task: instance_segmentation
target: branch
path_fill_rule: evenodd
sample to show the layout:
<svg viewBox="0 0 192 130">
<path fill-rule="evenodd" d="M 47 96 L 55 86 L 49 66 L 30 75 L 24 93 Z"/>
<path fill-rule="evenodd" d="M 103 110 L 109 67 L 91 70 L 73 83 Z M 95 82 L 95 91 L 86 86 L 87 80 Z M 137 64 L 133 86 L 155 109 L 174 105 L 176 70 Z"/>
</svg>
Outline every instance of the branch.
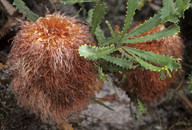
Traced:
<svg viewBox="0 0 192 130">
<path fill-rule="evenodd" d="M 6 0 L 0 0 L 3 5 L 4 6 L 6 10 L 9 14 L 10 15 L 12 16 L 16 11 L 15 7 L 14 7 Z"/>
</svg>

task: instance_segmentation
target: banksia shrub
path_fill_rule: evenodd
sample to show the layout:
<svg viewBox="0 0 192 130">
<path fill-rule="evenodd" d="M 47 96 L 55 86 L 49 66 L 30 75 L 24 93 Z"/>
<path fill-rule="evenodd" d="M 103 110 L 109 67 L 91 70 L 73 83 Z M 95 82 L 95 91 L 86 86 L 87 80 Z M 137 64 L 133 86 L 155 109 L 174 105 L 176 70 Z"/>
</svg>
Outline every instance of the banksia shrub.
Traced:
<svg viewBox="0 0 192 130">
<path fill-rule="evenodd" d="M 127 92 L 128 96 L 129 96 L 134 99 L 140 98 L 139 99 L 144 103 L 149 104 L 156 100 L 160 99 L 166 92 L 168 88 L 170 88 L 171 84 L 175 82 L 175 80 L 179 75 L 179 70 L 178 72 L 174 70 L 171 73 L 172 77 L 167 76 L 167 78 L 163 80 L 160 79 L 160 74 L 156 72 L 153 72 L 149 70 L 134 70 L 136 71 L 127 72 L 125 73 L 126 79 L 124 82 L 120 82 L 123 78 L 123 74 L 115 74 L 117 78 L 119 81 L 116 82 L 117 85 Z M 139 43 L 127 44 L 125 46 L 147 51 L 150 51 L 154 53 L 162 54 L 170 56 L 172 56 L 175 58 L 182 58 L 182 54 L 183 48 L 184 46 L 181 38 L 177 35 L 173 36 L 171 36 L 151 41 Z M 164 25 L 158 25 L 158 26 L 149 31 L 139 35 L 140 36 L 134 37 L 136 38 L 152 34 L 161 30 L 164 29 Z"/>
<path fill-rule="evenodd" d="M 57 14 L 49 15 L 40 18 L 35 22 L 24 22 L 18 34 L 14 37 L 12 49 L 9 55 L 10 73 L 13 77 L 11 84 L 15 96 L 19 105 L 27 109 L 32 113 L 34 113 L 43 120 L 51 119 L 52 121 L 59 122 L 63 121 L 73 114 L 76 114 L 85 108 L 87 104 L 94 95 L 94 87 L 97 75 L 96 69 L 91 61 L 85 59 L 79 56 L 78 50 L 79 46 L 84 44 L 93 45 L 93 40 L 88 32 L 88 28 L 77 19 Z"/>
</svg>

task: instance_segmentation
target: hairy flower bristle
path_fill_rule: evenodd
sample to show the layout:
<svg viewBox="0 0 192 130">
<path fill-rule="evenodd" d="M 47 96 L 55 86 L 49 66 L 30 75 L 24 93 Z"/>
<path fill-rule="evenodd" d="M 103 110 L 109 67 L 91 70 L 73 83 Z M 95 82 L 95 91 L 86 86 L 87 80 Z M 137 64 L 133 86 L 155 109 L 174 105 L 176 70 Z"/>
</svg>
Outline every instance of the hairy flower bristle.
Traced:
<svg viewBox="0 0 192 130">
<path fill-rule="evenodd" d="M 138 70 L 134 71 L 125 73 L 126 77 L 127 77 L 125 82 L 121 83 L 120 82 L 116 82 L 117 85 L 127 92 L 128 96 L 129 96 L 134 99 L 134 98 L 138 98 L 144 103 L 149 104 L 156 100 L 160 99 L 166 92 L 168 88 L 170 88 L 171 84 L 175 82 L 175 80 L 178 76 L 179 72 L 173 70 L 171 73 L 172 77 L 172 78 L 168 77 L 164 80 L 160 80 L 160 74 L 156 72 L 153 72 L 149 70 Z M 184 47 L 182 39 L 177 35 L 173 36 L 163 38 L 156 40 L 144 42 L 143 43 L 125 44 L 125 46 L 147 51 L 151 51 L 155 53 L 162 54 L 170 56 L 172 56 L 175 58 L 182 58 L 182 52 Z M 165 28 L 164 27 L 163 25 L 159 25 L 151 30 L 136 37 L 136 38 L 148 35 L 159 31 Z M 116 74 L 116 76 L 119 81 L 123 78 L 123 74 Z"/>
<path fill-rule="evenodd" d="M 80 23 L 77 19 L 57 14 L 49 15 L 40 18 L 35 22 L 25 22 L 21 27 L 21 29 L 15 37 L 14 37 L 12 49 L 9 55 L 10 73 L 13 77 L 11 84 L 14 93 L 17 100 L 18 104 L 36 114 L 43 120 L 51 119 L 52 121 L 59 122 L 63 121 L 73 114 L 76 114 L 85 108 L 90 100 L 90 98 L 94 96 L 94 88 L 97 76 L 96 69 L 91 61 L 89 61 L 79 56 L 78 50 L 79 46 L 85 44 L 90 45 L 94 45 L 93 40 L 90 35 L 86 26 Z"/>
</svg>

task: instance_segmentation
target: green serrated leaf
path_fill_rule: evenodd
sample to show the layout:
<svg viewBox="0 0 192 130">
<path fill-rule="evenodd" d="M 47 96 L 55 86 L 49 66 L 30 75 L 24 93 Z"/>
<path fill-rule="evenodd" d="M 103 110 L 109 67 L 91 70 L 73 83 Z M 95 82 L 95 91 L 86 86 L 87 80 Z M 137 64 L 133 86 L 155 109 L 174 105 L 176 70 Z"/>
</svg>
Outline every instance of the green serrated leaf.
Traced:
<svg viewBox="0 0 192 130">
<path fill-rule="evenodd" d="M 92 22 L 93 10 L 94 9 L 90 9 L 88 12 L 88 16 L 87 19 L 91 22 Z"/>
<path fill-rule="evenodd" d="M 159 25 L 161 21 L 160 16 L 160 14 L 158 13 L 153 16 L 153 17 L 146 21 L 144 23 L 137 27 L 133 30 L 131 31 L 127 34 L 125 34 L 124 38 L 121 39 L 123 40 L 134 37 L 138 35 L 146 32 L 152 29 L 158 25 Z"/>
<path fill-rule="evenodd" d="M 183 8 L 183 0 L 176 0 L 176 2 L 177 14 L 180 18 L 181 17 L 184 15 Z"/>
<path fill-rule="evenodd" d="M 119 39 L 119 37 L 110 37 L 108 38 L 99 45 L 102 46 L 107 46 L 113 43 L 116 43 Z"/>
<path fill-rule="evenodd" d="M 190 0 L 176 0 L 176 4 L 177 14 L 179 17 L 183 17 L 184 19 L 184 11 L 188 9 L 190 6 Z"/>
<path fill-rule="evenodd" d="M 160 73 L 160 79 L 163 80 L 166 78 L 166 74 L 165 76 L 163 69 L 165 68 L 160 68 L 159 66 L 159 68 L 152 66 L 150 65 L 152 64 L 147 64 L 144 62 L 145 63 L 140 66 L 142 66 L 146 69 L 148 69 L 152 71 L 156 71 L 156 72 Z M 133 57 L 129 55 L 125 52 L 121 50 L 119 50 L 125 57 L 131 59 L 129 60 L 135 61 L 133 60 L 137 61 L 138 59 L 135 60 L 134 57 Z M 140 59 L 139 61 L 140 65 L 142 62 Z M 150 68 L 145 68 L 148 66 Z"/>
<path fill-rule="evenodd" d="M 134 54 L 138 56 L 146 61 L 149 61 L 151 63 L 155 63 L 153 64 L 159 65 L 166 68 L 170 69 L 172 72 L 172 70 L 176 70 L 181 67 L 180 64 L 176 63 L 179 62 L 180 59 L 179 58 L 177 59 L 173 59 L 172 57 L 163 55 L 159 55 L 159 54 L 148 51 L 141 50 L 129 47 L 125 47 L 127 46 L 123 47 L 123 49 L 125 49 L 129 54 L 129 52 Z"/>
<path fill-rule="evenodd" d="M 123 55 L 124 56 L 130 60 L 132 60 L 133 62 L 134 58 L 133 57 L 129 55 L 124 51 L 123 52 L 120 48 L 119 50 Z"/>
<path fill-rule="evenodd" d="M 170 27 L 158 32 L 150 34 L 150 35 L 145 36 L 134 39 L 122 40 L 121 39 L 121 44 L 128 43 L 138 43 L 143 42 L 150 41 L 158 39 L 165 37 L 172 36 L 178 33 L 179 31 L 179 26 L 177 25 L 174 25 L 170 26 Z"/>
<path fill-rule="evenodd" d="M 133 56 L 133 57 L 135 60 L 136 61 L 142 66 L 146 69 L 148 69 L 152 71 L 160 72 L 162 69 L 162 67 L 157 67 L 143 60 L 139 57 L 137 56 L 133 53 L 128 52 Z"/>
<path fill-rule="evenodd" d="M 131 54 L 131 55 L 134 60 L 134 61 L 138 62 L 141 66 L 148 70 L 153 71 L 160 73 L 162 78 L 164 79 L 164 70 L 168 71 L 163 67 L 158 67 L 151 64 L 145 61 L 138 56 L 137 56 L 133 53 L 129 52 L 129 54 L 126 53 L 123 53 L 123 51 L 119 49 L 120 52 L 126 56 L 131 57 L 128 55 Z M 125 47 L 124 49 L 127 51 Z"/>
<path fill-rule="evenodd" d="M 127 10 L 126 14 L 126 18 L 124 26 L 123 31 L 121 35 L 121 40 L 127 32 L 129 27 L 130 27 L 130 25 L 133 19 L 134 13 L 135 15 L 135 10 L 136 10 L 138 6 L 138 2 L 140 1 L 137 0 L 128 0 Z"/>
<path fill-rule="evenodd" d="M 110 110 L 114 111 L 115 110 L 110 107 L 106 105 L 102 102 L 94 98 L 92 100 L 96 103 Z"/>
<path fill-rule="evenodd" d="M 138 99 L 137 98 L 138 106 L 141 112 L 143 112 L 147 113 L 147 111 L 144 106 L 142 102 Z"/>
<path fill-rule="evenodd" d="M 162 7 L 160 14 L 161 12 L 161 18 L 164 19 L 169 16 L 173 14 L 175 14 L 176 11 L 174 7 L 174 3 L 173 0 L 163 0 L 163 9 Z"/>
<path fill-rule="evenodd" d="M 106 3 L 105 3 L 102 1 L 101 1 L 97 3 L 93 11 L 93 14 L 91 22 L 91 31 L 92 37 L 95 33 L 95 31 L 97 27 L 100 23 L 104 16 L 106 12 L 105 13 L 107 6 L 106 8 Z"/>
<path fill-rule="evenodd" d="M 27 20 L 37 21 L 36 20 L 40 17 L 38 15 L 34 13 L 26 6 L 25 7 L 25 3 L 21 0 L 14 0 L 13 3 L 14 6 L 15 4 L 16 8 L 17 9 L 18 9 L 20 13 L 26 12 L 27 14 Z"/>
<path fill-rule="evenodd" d="M 137 104 L 136 107 L 136 117 L 139 122 L 143 123 L 143 116 L 141 111 L 140 110 L 139 106 Z"/>
<path fill-rule="evenodd" d="M 159 78 L 164 79 L 166 77 L 164 73 L 164 69 L 166 71 L 169 77 L 171 77 L 170 69 L 172 71 L 173 69 L 176 70 L 179 68 L 180 68 L 180 64 L 176 63 L 181 59 L 174 59 L 171 57 L 163 55 L 159 55 L 151 52 L 143 51 L 138 49 L 127 47 L 123 46 L 125 47 L 121 47 L 126 51 L 126 53 L 124 52 L 123 54 L 129 56 L 128 54 L 132 54 L 131 55 L 135 60 L 136 61 L 142 66 L 146 69 L 149 69 L 151 71 L 155 71 L 160 73 L 161 75 L 161 77 Z M 163 67 L 159 67 L 155 66 L 152 64 L 150 63 L 156 63 L 154 64 L 159 65 Z M 122 53 L 122 50 L 120 49 L 118 50 Z"/>
<path fill-rule="evenodd" d="M 98 41 L 98 44 L 100 47 L 101 43 L 104 43 L 102 42 L 106 40 L 105 34 L 104 36 L 104 32 L 98 24 L 98 27 L 96 28 L 95 35 Z"/>
<path fill-rule="evenodd" d="M 115 32 L 114 32 L 112 27 L 110 23 L 108 22 L 110 21 L 106 21 L 106 23 L 108 26 L 108 27 L 110 30 L 112 37 L 115 37 Z"/>
<path fill-rule="evenodd" d="M 130 60 L 126 60 L 125 58 L 115 57 L 107 55 L 107 57 L 106 55 L 103 59 L 109 62 L 117 65 L 125 69 L 131 69 L 131 68 L 133 64 L 134 63 Z"/>
<path fill-rule="evenodd" d="M 162 8 L 160 12 L 161 16 L 160 18 L 161 18 L 163 23 L 167 21 L 174 22 L 172 23 L 177 23 L 179 20 L 176 14 L 176 7 L 175 9 L 173 0 L 163 0 L 164 3 Z"/>
<path fill-rule="evenodd" d="M 98 45 L 100 46 L 102 42 L 103 43 L 104 40 L 105 42 L 106 38 L 104 34 L 104 32 L 99 25 L 98 25 L 95 32 L 95 35 L 98 41 Z M 93 10 L 94 9 L 90 9 L 88 13 L 88 18 L 90 21 L 91 22 L 92 22 Z"/>
<path fill-rule="evenodd" d="M 94 60 L 97 59 L 105 57 L 106 55 L 111 53 L 115 51 L 116 50 L 114 45 L 103 47 L 99 47 L 84 45 L 80 46 L 80 48 L 78 49 L 80 56 L 82 56 L 86 58 Z"/>
<path fill-rule="evenodd" d="M 100 0 L 61 0 L 60 3 L 66 5 L 72 5 L 78 3 L 92 2 L 98 2 Z"/>
<path fill-rule="evenodd" d="M 167 77 L 166 76 L 164 72 L 165 71 L 160 71 L 160 79 L 163 80 Z"/>
<path fill-rule="evenodd" d="M 108 81 L 108 76 L 103 73 L 103 70 L 100 66 L 96 65 L 98 69 L 98 78 L 99 80 Z"/>
<path fill-rule="evenodd" d="M 136 115 L 137 119 L 141 122 L 143 122 L 143 120 L 142 116 L 143 118 L 142 114 L 143 112 L 148 114 L 148 113 L 141 101 L 138 99 L 137 100 L 138 105 L 136 105 L 136 112 L 137 110 Z"/>
</svg>

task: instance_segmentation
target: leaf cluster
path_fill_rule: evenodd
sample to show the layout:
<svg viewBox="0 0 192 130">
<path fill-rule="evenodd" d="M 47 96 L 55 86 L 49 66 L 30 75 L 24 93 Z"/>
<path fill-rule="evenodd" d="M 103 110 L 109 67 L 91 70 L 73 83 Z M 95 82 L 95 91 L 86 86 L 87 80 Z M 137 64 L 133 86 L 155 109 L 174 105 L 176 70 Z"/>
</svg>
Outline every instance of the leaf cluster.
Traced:
<svg viewBox="0 0 192 130">
<path fill-rule="evenodd" d="M 179 32 L 179 28 L 177 24 L 179 18 L 184 16 L 184 12 L 189 6 L 189 0 L 176 0 L 176 3 L 172 0 L 165 0 L 164 5 L 160 11 L 148 20 L 128 33 L 126 32 L 130 27 L 134 15 L 136 10 L 141 8 L 142 4 L 143 4 L 144 0 L 128 0 L 125 24 L 122 31 L 120 33 L 119 31 L 115 32 L 111 26 L 109 21 L 105 21 L 111 33 L 111 37 L 105 37 L 104 32 L 99 25 L 100 22 L 104 16 L 106 11 L 106 5 L 104 1 L 97 2 L 95 8 L 89 11 L 89 18 L 91 22 L 91 32 L 93 36 L 95 35 L 98 41 L 98 46 L 90 46 L 84 45 L 79 48 L 80 55 L 88 59 L 92 60 L 96 60 L 101 59 L 110 63 L 113 65 L 112 69 L 110 64 L 109 67 L 111 72 L 119 71 L 120 69 L 129 71 L 134 66 L 135 62 L 141 66 L 142 68 L 157 72 L 161 74 L 161 79 L 166 78 L 165 71 L 170 78 L 171 76 L 170 70 L 177 70 L 180 66 L 179 61 L 182 59 L 175 59 L 169 56 L 154 54 L 154 53 L 128 47 L 125 46 L 125 44 L 140 43 L 154 40 L 175 35 Z M 169 21 L 173 22 L 173 25 L 163 30 L 143 37 L 135 38 L 134 37 L 146 32 L 161 24 L 168 22 Z M 121 57 L 113 54 L 115 52 L 120 53 Z"/>
<path fill-rule="evenodd" d="M 190 1 L 191 0 L 176 0 L 176 2 L 175 4 L 173 0 L 164 0 L 163 3 L 164 1 L 163 7 L 160 13 L 161 13 L 161 17 L 160 17 L 164 23 L 164 21 L 169 21 L 174 23 L 178 23 L 179 22 L 179 18 L 182 17 L 184 18 L 184 11 L 189 8 L 190 4 L 189 5 Z"/>
</svg>

